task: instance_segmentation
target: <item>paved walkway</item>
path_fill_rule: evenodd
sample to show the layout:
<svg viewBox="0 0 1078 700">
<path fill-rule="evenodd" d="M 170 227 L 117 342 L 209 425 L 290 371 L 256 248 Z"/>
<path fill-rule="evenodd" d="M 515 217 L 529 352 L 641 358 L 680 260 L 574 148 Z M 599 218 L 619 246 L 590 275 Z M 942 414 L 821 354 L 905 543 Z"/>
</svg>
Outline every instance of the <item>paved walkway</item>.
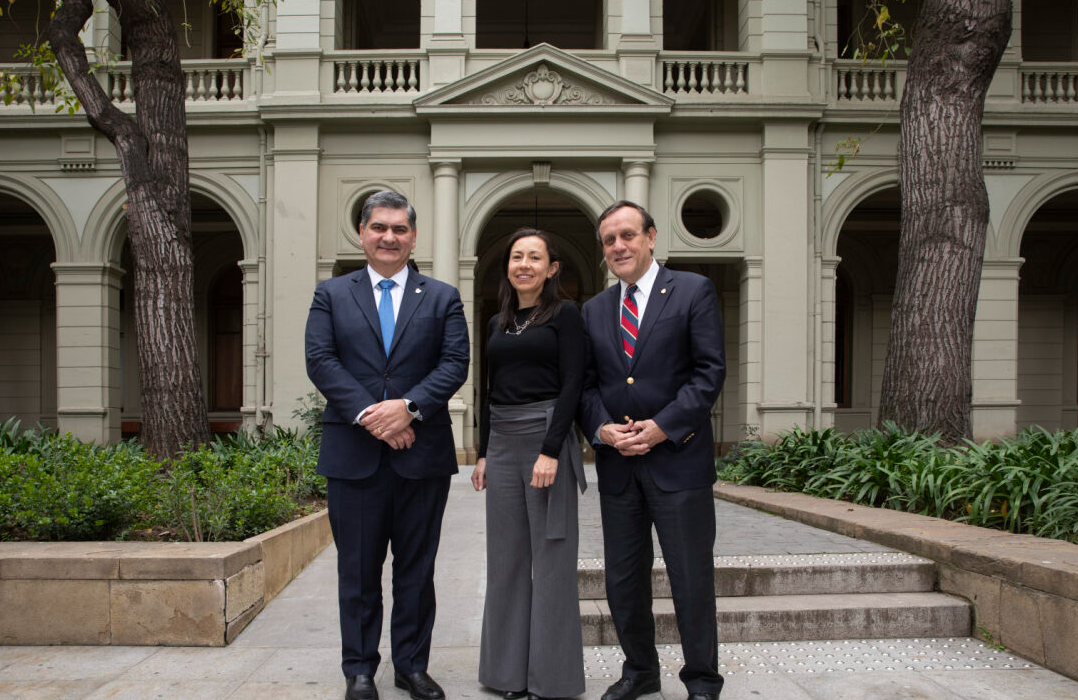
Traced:
<svg viewBox="0 0 1078 700">
<path fill-rule="evenodd" d="M 330 546 L 260 614 L 229 648 L 93 647 L 0 647 L 0 700 L 158 700 L 313 700 L 344 697 L 339 667 L 339 641 L 335 581 L 336 551 Z M 1078 683 L 1003 652 L 995 652 L 973 638 L 923 640 L 853 640 L 832 642 L 720 644 L 720 662 L 728 683 L 722 700 L 905 700 L 917 698 L 936 700 L 1078 700 Z M 473 493 L 465 472 L 453 480 L 437 574 L 439 605 L 430 670 L 452 699 L 499 699 L 475 682 L 484 588 L 485 528 L 481 496 Z M 884 548 L 718 501 L 719 535 L 716 554 L 766 554 L 880 551 Z M 619 673 L 620 659 L 617 647 L 588 647 L 583 650 L 589 679 L 584 700 L 596 700 Z M 591 490 L 583 500 L 581 558 L 601 556 L 596 496 Z M 665 666 L 662 699 L 685 698 L 676 676 L 680 661 L 678 645 L 660 648 Z M 385 700 L 406 700 L 407 694 L 392 687 L 391 664 L 383 663 L 377 681 Z M 388 623 L 383 638 L 384 656 L 388 656 Z"/>
</svg>

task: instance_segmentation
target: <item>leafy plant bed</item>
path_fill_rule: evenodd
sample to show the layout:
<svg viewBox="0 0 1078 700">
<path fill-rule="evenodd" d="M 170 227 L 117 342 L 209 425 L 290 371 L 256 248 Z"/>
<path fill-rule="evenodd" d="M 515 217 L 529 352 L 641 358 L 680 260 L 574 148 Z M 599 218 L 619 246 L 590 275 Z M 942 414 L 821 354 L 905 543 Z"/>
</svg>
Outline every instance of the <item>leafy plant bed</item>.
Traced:
<svg viewBox="0 0 1078 700">
<path fill-rule="evenodd" d="M 939 445 L 938 436 L 904 433 L 891 424 L 883 430 L 860 431 L 847 435 L 831 429 L 820 431 L 795 430 L 782 434 L 772 445 L 756 439 L 742 442 L 717 462 L 719 478 L 732 482 L 794 492 L 920 514 L 1018 533 L 1078 542 L 1078 430 L 1051 432 L 1035 427 L 998 443 L 968 444 L 951 448 Z"/>
<path fill-rule="evenodd" d="M 326 481 L 315 473 L 319 443 L 317 437 L 279 429 L 271 436 L 258 438 L 244 434 L 218 439 L 209 445 L 185 452 L 167 463 L 152 460 L 135 441 L 112 446 L 89 445 L 49 431 L 20 431 L 18 421 L 10 420 L 0 426 L 0 540 L 69 541 L 132 540 L 237 541 L 268 530 L 319 509 L 324 503 Z"/>
</svg>

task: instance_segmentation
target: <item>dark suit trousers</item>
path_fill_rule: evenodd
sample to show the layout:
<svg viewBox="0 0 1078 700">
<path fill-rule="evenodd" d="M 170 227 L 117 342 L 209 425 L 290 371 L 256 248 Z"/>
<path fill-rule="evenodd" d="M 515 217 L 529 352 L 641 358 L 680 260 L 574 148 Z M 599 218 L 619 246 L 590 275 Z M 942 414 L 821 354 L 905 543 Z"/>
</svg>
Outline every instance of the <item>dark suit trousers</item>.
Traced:
<svg viewBox="0 0 1078 700">
<path fill-rule="evenodd" d="M 421 479 L 404 479 L 383 462 L 372 476 L 364 479 L 327 479 L 327 494 L 330 522 L 338 553 L 338 583 L 342 645 L 342 668 L 346 677 L 374 674 L 380 661 L 378 650 L 383 618 L 382 575 L 388 545 L 393 546 L 391 642 L 393 664 L 398 672 L 405 673 L 426 670 L 436 607 L 433 578 L 443 516 L 450 485 L 450 476 Z"/>
<path fill-rule="evenodd" d="M 651 575 L 654 557 L 651 530 L 654 523 L 668 572 L 685 662 L 679 676 L 689 692 L 718 693 L 724 683 L 718 669 L 713 547 L 716 534 L 713 496 L 711 486 L 667 493 L 657 488 L 646 468 L 636 466 L 626 488 L 619 494 L 600 493 L 600 502 L 604 537 L 606 588 L 608 601 L 619 640 L 625 654 L 622 676 L 634 678 L 658 678 L 660 670 L 655 644 L 655 628 L 652 607 Z"/>
</svg>

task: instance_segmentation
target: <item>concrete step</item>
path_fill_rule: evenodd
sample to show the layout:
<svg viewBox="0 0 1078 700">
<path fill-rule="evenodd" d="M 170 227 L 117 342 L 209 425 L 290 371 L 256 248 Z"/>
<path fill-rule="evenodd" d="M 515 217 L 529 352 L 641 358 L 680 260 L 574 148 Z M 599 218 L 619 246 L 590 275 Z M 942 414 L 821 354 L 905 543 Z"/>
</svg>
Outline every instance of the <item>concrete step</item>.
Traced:
<svg viewBox="0 0 1078 700">
<path fill-rule="evenodd" d="M 716 602 L 719 642 L 733 642 L 944 637 L 968 636 L 971 631 L 971 609 L 966 601 L 946 594 L 927 592 L 904 592 L 900 593 L 858 593 L 719 597 Z M 606 600 L 581 600 L 580 605 L 585 645 L 610 645 L 619 643 Z M 656 643 L 680 643 L 672 599 L 657 598 L 652 602 L 656 625 Z"/>
<path fill-rule="evenodd" d="M 935 563 L 930 560 L 899 552 L 872 552 L 866 553 L 794 555 L 715 556 L 715 594 L 720 597 L 860 593 L 926 592 L 934 589 L 936 577 Z M 604 564 L 602 559 L 583 559 L 578 562 L 578 581 L 581 600 L 600 600 L 605 598 Z M 669 598 L 671 594 L 665 563 L 658 557 L 653 566 L 652 579 L 654 598 Z"/>
</svg>

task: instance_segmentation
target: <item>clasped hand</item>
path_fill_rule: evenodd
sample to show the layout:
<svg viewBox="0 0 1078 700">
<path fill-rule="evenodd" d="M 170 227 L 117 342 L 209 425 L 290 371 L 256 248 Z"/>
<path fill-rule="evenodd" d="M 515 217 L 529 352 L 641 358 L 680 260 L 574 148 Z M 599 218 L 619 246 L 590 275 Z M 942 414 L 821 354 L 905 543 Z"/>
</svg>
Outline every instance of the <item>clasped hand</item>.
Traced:
<svg viewBox="0 0 1078 700">
<path fill-rule="evenodd" d="M 599 437 L 603 443 L 615 448 L 622 456 L 636 456 L 645 454 L 650 451 L 653 446 L 669 438 L 664 432 L 652 419 L 638 421 L 630 420 L 625 423 L 608 423 L 600 429 Z"/>
<path fill-rule="evenodd" d="M 365 411 L 359 423 L 378 439 L 384 441 L 394 449 L 406 449 L 411 447 L 415 440 L 415 435 L 411 424 L 413 417 L 407 410 L 405 402 L 401 399 L 384 400 L 375 404 Z"/>
</svg>

